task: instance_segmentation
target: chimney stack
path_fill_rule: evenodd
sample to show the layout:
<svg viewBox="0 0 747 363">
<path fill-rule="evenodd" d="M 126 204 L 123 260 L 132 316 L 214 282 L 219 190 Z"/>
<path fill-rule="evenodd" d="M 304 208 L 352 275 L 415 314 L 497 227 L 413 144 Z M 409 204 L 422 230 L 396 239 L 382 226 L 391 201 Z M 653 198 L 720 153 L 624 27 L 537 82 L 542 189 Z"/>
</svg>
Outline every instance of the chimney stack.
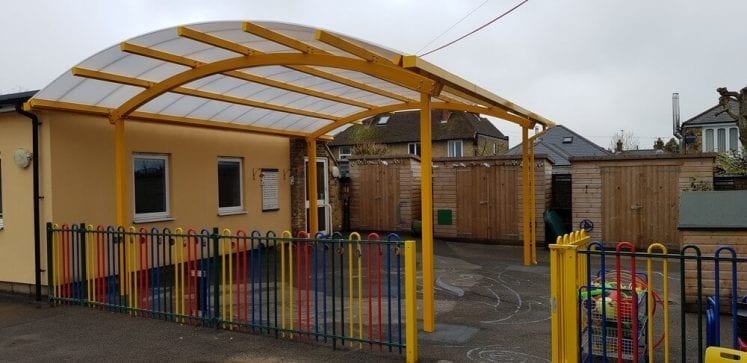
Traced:
<svg viewBox="0 0 747 363">
<path fill-rule="evenodd" d="M 616 142 L 616 147 L 615 152 L 617 153 L 621 153 L 623 150 L 623 143 L 621 139 L 618 139 L 617 144 Z"/>
</svg>

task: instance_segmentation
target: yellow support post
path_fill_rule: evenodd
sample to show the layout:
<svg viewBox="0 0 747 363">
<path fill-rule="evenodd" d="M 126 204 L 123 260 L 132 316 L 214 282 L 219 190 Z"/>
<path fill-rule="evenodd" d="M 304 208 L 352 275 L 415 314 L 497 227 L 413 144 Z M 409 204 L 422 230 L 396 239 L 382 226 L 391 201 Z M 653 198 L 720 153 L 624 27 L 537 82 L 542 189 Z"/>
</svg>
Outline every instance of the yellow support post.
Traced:
<svg viewBox="0 0 747 363">
<path fill-rule="evenodd" d="M 115 194 L 116 216 L 116 225 L 121 226 L 125 226 L 127 217 L 129 214 L 127 210 L 126 185 L 126 181 L 128 180 L 125 175 L 126 156 L 125 147 L 125 127 L 123 119 L 117 119 L 113 121 L 115 126 L 114 139 L 114 154 L 115 158 L 114 162 L 115 170 Z"/>
<path fill-rule="evenodd" d="M 531 263 L 536 265 L 538 263 L 537 258 L 537 248 L 536 244 L 537 240 L 537 236 L 536 232 L 537 228 L 536 203 L 536 175 L 535 170 L 536 168 L 534 150 L 534 140 L 528 140 L 529 154 L 529 182 L 530 188 L 529 192 L 530 198 L 530 230 L 530 259 Z"/>
<path fill-rule="evenodd" d="M 418 361 L 418 351 L 417 307 L 416 270 L 416 246 L 415 241 L 405 241 L 404 253 L 405 265 L 405 326 L 406 362 L 410 363 Z"/>
<path fill-rule="evenodd" d="M 307 166 L 308 173 L 306 178 L 307 184 L 307 196 L 309 204 L 307 220 L 309 235 L 313 238 L 318 231 L 318 225 L 319 221 L 317 199 L 317 174 L 316 161 L 317 157 L 316 140 L 315 138 L 306 138 L 307 146 L 308 162 Z"/>
<path fill-rule="evenodd" d="M 523 264 L 528 267 L 531 263 L 531 235 L 530 226 L 532 222 L 531 219 L 531 200 L 529 166 L 530 162 L 529 157 L 529 152 L 528 127 L 522 127 L 522 184 L 523 226 Z"/>
<path fill-rule="evenodd" d="M 421 96 L 420 127 L 421 149 L 421 203 L 422 249 L 423 303 L 423 329 L 427 332 L 433 332 L 435 328 L 434 278 L 433 251 L 433 230 L 432 175 L 432 146 L 430 94 L 423 92 Z"/>
</svg>

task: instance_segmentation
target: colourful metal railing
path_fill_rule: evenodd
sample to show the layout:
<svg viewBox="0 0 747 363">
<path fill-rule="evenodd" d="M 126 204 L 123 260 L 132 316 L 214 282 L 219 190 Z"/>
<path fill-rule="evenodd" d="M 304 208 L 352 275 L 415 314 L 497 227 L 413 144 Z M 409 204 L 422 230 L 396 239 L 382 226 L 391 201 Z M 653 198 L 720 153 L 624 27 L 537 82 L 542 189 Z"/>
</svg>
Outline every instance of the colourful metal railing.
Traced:
<svg viewBox="0 0 747 363">
<path fill-rule="evenodd" d="M 688 244 L 675 254 L 659 243 L 652 244 L 644 251 L 637 251 L 631 243 L 623 242 L 616 244 L 614 249 L 607 249 L 599 242 L 593 242 L 581 231 L 558 238 L 557 244 L 550 246 L 551 278 L 551 325 L 553 362 L 632 361 L 703 361 L 705 348 L 711 346 L 727 345 L 736 349 L 743 347 L 738 335 L 747 328 L 738 325 L 738 301 L 747 291 L 738 279 L 738 273 L 747 268 L 747 258 L 739 257 L 733 247 L 717 247 L 712 255 L 704 255 L 698 246 Z M 720 327 L 721 312 L 728 313 L 732 323 L 728 328 Z M 679 317 L 671 313 L 670 300 L 681 307 Z M 680 281 L 679 292 L 672 291 L 669 281 L 674 278 Z M 679 266 L 680 277 L 670 276 L 671 263 Z M 679 326 L 679 347 L 671 340 Z M 729 341 L 722 342 L 720 335 L 725 332 L 730 335 Z M 687 336 L 697 339 L 697 346 L 688 343 Z M 645 262 L 645 268 L 641 269 L 641 261 Z M 704 273 L 702 269 L 713 266 Z M 708 306 L 702 303 L 708 299 Z"/>
<path fill-rule="evenodd" d="M 402 241 L 395 233 L 383 239 L 373 232 L 364 239 L 356 232 L 345 238 L 340 234 L 311 236 L 301 231 L 295 238 L 286 230 L 279 237 L 272 231 L 266 233 L 224 230 L 143 229 L 81 225 L 47 225 L 49 273 L 49 300 L 55 304 L 78 304 L 151 318 L 239 331 L 250 331 L 288 339 L 297 339 L 331 344 L 333 348 L 346 345 L 353 348 L 405 353 L 408 361 L 417 360 L 417 347 L 415 263 L 415 241 Z"/>
</svg>

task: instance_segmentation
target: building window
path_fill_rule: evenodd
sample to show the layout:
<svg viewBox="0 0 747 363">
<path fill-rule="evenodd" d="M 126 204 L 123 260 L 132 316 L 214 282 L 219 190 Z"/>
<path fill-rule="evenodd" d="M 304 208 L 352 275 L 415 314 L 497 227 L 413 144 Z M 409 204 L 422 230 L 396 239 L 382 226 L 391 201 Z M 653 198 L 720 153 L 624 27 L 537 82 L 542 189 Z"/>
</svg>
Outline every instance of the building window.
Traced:
<svg viewBox="0 0 747 363">
<path fill-rule="evenodd" d="M 567 144 L 569 144 L 573 142 L 573 136 L 567 136 L 562 138 L 562 143 Z"/>
<path fill-rule="evenodd" d="M 223 157 L 218 159 L 218 210 L 219 214 L 231 214 L 244 212 L 243 203 L 243 162 L 241 158 L 233 158 Z"/>
<path fill-rule="evenodd" d="M 737 151 L 740 150 L 738 136 L 738 129 L 736 128 L 730 128 L 729 131 L 729 150 L 733 151 Z"/>
<path fill-rule="evenodd" d="M 380 115 L 377 121 L 377 125 L 385 125 L 387 124 L 389 119 L 390 119 L 390 115 Z"/>
<path fill-rule="evenodd" d="M 150 154 L 136 154 L 134 157 L 133 170 L 134 176 L 135 222 L 159 220 L 170 218 L 169 213 L 169 205 L 168 156 L 164 155 Z"/>
<path fill-rule="evenodd" d="M 722 152 L 726 151 L 726 131 L 724 128 L 721 128 L 717 129 L 717 148 L 718 152 Z"/>
<path fill-rule="evenodd" d="M 4 229 L 3 211 L 3 207 L 2 192 L 3 188 L 2 177 L 2 160 L 0 160 L 0 229 Z"/>
<path fill-rule="evenodd" d="M 714 140 L 713 136 L 714 134 L 714 130 L 712 129 L 706 129 L 705 132 L 705 138 L 704 147 L 705 147 L 704 151 L 709 152 L 715 151 L 714 150 Z"/>
<path fill-rule="evenodd" d="M 448 157 L 462 157 L 463 155 L 463 144 L 462 140 L 449 140 L 448 143 Z"/>
<path fill-rule="evenodd" d="M 495 143 L 493 143 L 493 155 L 497 155 L 497 144 Z"/>
<path fill-rule="evenodd" d="M 352 154 L 352 146 L 340 146 L 338 150 L 338 159 L 341 160 L 347 160 Z"/>
<path fill-rule="evenodd" d="M 737 151 L 741 150 L 739 142 L 738 131 L 738 127 L 712 127 L 703 129 L 703 152 L 723 152 L 732 150 Z"/>
<path fill-rule="evenodd" d="M 421 155 L 420 148 L 420 144 L 418 143 L 408 143 L 408 153 L 412 155 L 416 155 L 419 156 Z"/>
</svg>

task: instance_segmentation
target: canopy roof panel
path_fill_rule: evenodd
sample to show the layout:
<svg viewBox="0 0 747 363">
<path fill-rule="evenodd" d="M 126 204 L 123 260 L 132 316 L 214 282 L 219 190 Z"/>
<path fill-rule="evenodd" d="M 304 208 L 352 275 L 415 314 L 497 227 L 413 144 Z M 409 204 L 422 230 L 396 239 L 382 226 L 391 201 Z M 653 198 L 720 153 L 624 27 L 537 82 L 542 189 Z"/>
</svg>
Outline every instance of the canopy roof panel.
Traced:
<svg viewBox="0 0 747 363">
<path fill-rule="evenodd" d="M 274 22 L 223 21 L 174 27 L 139 36 L 99 52 L 62 75 L 35 95 L 26 105 L 32 109 L 57 109 L 105 115 L 112 119 L 132 119 L 244 130 L 292 136 L 321 137 L 348 123 L 379 113 L 418 108 L 421 92 L 431 95 L 431 107 L 462 110 L 494 116 L 528 127 L 538 123 L 548 127 L 555 126 L 552 122 L 414 56 L 405 56 L 391 49 L 343 35 L 300 25 Z"/>
</svg>

